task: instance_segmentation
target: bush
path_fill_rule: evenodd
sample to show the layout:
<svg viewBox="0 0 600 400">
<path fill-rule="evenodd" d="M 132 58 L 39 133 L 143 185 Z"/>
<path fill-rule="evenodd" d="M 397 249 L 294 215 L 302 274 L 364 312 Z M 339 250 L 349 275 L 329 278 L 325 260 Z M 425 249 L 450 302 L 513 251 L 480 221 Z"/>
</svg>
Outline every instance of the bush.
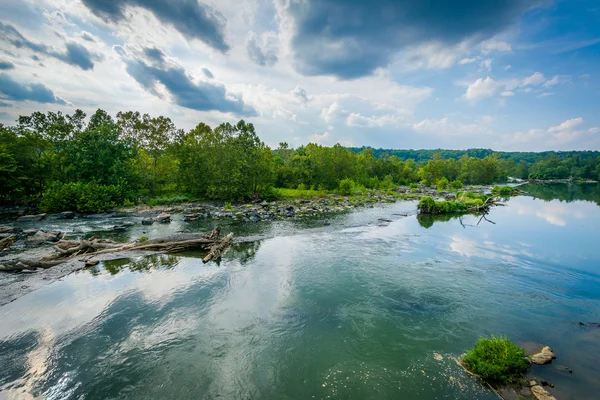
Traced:
<svg viewBox="0 0 600 400">
<path fill-rule="evenodd" d="M 491 191 L 493 195 L 507 197 L 519 191 L 517 190 L 519 189 L 512 188 L 514 187 L 504 186 L 494 186 Z"/>
<path fill-rule="evenodd" d="M 500 383 L 504 384 L 509 383 L 516 383 L 520 381 L 530 368 L 530 364 L 523 349 L 512 342 L 506 337 L 497 337 L 493 336 L 490 338 L 480 338 L 474 347 L 467 352 L 462 359 L 463 365 L 472 372 L 480 376 L 485 380 L 489 382 Z"/>
<path fill-rule="evenodd" d="M 454 189 L 458 190 L 463 188 L 463 182 L 459 180 L 454 180 L 456 181 L 451 182 L 450 186 Z"/>
<path fill-rule="evenodd" d="M 182 194 L 177 195 L 158 197 L 152 198 L 147 201 L 147 205 L 152 206 L 165 205 L 169 205 L 183 203 L 191 201 L 191 199 L 188 195 Z"/>
<path fill-rule="evenodd" d="M 447 189 L 449 186 L 449 182 L 447 178 L 445 177 L 443 177 L 437 181 L 437 185 L 438 189 Z"/>
<path fill-rule="evenodd" d="M 306 186 L 302 183 L 301 183 L 297 186 L 297 190 L 303 191 L 306 190 Z"/>
<path fill-rule="evenodd" d="M 99 185 L 93 182 L 87 183 L 64 183 L 56 182 L 46 191 L 40 204 L 40 209 L 45 212 L 75 211 L 85 213 L 103 212 L 113 208 L 121 206 L 127 198 L 126 193 L 123 187 L 112 185 Z"/>
<path fill-rule="evenodd" d="M 355 184 L 353 180 L 349 179 L 344 179 L 339 182 L 338 189 L 339 194 L 344 195 L 349 195 L 353 193 L 355 189 Z"/>
<path fill-rule="evenodd" d="M 418 184 L 416 183 L 412 183 L 408 186 L 412 189 L 416 189 L 418 188 Z"/>
<path fill-rule="evenodd" d="M 419 202 L 417 207 L 420 212 L 424 214 L 445 214 L 465 212 L 467 208 L 466 203 L 461 201 L 448 201 L 444 200 L 440 201 L 436 201 L 432 198 L 428 196 L 422 198 Z"/>
</svg>

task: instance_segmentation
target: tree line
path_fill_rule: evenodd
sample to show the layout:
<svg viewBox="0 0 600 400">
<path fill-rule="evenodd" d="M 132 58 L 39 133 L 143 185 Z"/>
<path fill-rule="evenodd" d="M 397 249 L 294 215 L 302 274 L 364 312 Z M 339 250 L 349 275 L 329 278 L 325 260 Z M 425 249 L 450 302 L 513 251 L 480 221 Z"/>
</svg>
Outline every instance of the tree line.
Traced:
<svg viewBox="0 0 600 400">
<path fill-rule="evenodd" d="M 28 116 L 20 116 L 13 127 L 0 125 L 0 201 L 3 205 L 24 204 L 35 205 L 46 211 L 74 210 L 82 212 L 96 212 L 123 205 L 129 205 L 161 196 L 185 195 L 200 199 L 233 201 L 275 197 L 277 193 L 273 188 L 349 192 L 368 189 L 389 189 L 399 185 L 421 184 L 460 187 L 464 184 L 489 184 L 506 181 L 509 176 L 524 178 L 549 179 L 569 177 L 595 179 L 600 178 L 600 152 L 572 152 L 565 156 L 557 154 L 540 154 L 534 159 L 491 152 L 479 157 L 476 150 L 454 158 L 441 151 L 433 153 L 429 150 L 416 151 L 429 155 L 427 159 L 416 153 L 414 158 L 403 156 L 402 150 L 349 149 L 338 144 L 330 147 L 311 143 L 294 149 L 282 142 L 277 149 L 271 149 L 260 140 L 253 125 L 242 120 L 236 124 L 224 123 L 214 128 L 202 123 L 188 131 L 178 129 L 169 118 L 130 111 L 118 113 L 114 118 L 101 109 L 88 118 L 83 111 L 77 110 L 72 114 L 35 112 Z"/>
</svg>

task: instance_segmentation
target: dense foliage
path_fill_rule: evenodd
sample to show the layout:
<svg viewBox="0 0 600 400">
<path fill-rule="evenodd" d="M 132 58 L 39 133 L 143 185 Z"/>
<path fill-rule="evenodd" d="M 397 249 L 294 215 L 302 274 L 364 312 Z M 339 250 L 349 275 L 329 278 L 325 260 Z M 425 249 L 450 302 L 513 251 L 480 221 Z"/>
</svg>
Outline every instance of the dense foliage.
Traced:
<svg viewBox="0 0 600 400">
<path fill-rule="evenodd" d="M 433 214 L 431 215 L 443 214 L 462 213 L 467 211 L 471 207 L 481 207 L 486 201 L 488 197 L 487 195 L 470 192 L 458 192 L 456 198 L 451 200 L 441 200 L 437 201 L 429 196 L 422 197 L 418 204 L 417 208 L 421 214 Z"/>
<path fill-rule="evenodd" d="M 490 338 L 481 338 L 477 341 L 476 345 L 465 354 L 462 360 L 464 366 L 487 381 L 497 383 L 515 383 L 520 381 L 530 368 L 530 364 L 523 349 L 512 342 L 506 337 L 497 337 L 493 336 Z"/>
<path fill-rule="evenodd" d="M 88 120 L 82 111 L 77 110 L 71 115 L 38 112 L 19 118 L 15 126 L 0 126 L 0 204 L 33 204 L 46 211 L 71 210 L 92 212 L 141 201 L 157 204 L 194 198 L 234 201 L 247 199 L 307 196 L 333 192 L 348 195 L 370 189 L 391 189 L 398 185 L 435 184 L 441 189 L 461 189 L 464 184 L 489 184 L 506 181 L 508 176 L 549 179 L 554 178 L 579 178 L 598 179 L 600 175 L 600 152 L 538 153 L 496 153 L 486 150 L 449 151 L 349 149 L 340 145 L 329 147 L 311 143 L 294 149 L 282 142 L 274 151 L 261 141 L 253 125 L 242 120 L 235 124 L 224 123 L 214 128 L 202 123 L 187 132 L 177 128 L 169 118 L 129 111 L 118 113 L 114 119 L 103 110 L 98 110 Z"/>
</svg>

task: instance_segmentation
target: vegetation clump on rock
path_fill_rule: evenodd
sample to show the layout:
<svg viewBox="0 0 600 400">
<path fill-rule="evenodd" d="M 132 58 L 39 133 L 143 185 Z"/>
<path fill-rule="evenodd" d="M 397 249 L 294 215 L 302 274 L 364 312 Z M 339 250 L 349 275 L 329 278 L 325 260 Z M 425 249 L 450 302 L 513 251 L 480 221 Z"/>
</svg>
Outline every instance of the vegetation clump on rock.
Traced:
<svg viewBox="0 0 600 400">
<path fill-rule="evenodd" d="M 530 364 L 524 350 L 512 342 L 506 337 L 499 337 L 493 336 L 490 338 L 480 338 L 472 349 L 469 350 L 463 357 L 461 361 L 464 367 L 473 373 L 481 377 L 484 381 L 496 384 L 504 384 L 517 383 L 521 381 L 530 368 Z"/>
<path fill-rule="evenodd" d="M 448 200 L 441 200 L 437 201 L 429 196 L 423 197 L 419 202 L 417 207 L 420 213 L 425 214 L 443 214 L 462 213 L 472 211 L 482 211 L 492 204 L 490 201 L 490 197 L 484 194 L 469 192 L 457 192 L 456 199 Z"/>
</svg>

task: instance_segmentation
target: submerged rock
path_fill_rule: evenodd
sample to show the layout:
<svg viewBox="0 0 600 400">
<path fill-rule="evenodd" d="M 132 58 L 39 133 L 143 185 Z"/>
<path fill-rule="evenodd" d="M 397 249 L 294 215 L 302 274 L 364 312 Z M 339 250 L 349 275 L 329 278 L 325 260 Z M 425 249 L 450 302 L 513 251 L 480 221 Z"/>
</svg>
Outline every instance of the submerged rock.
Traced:
<svg viewBox="0 0 600 400">
<path fill-rule="evenodd" d="M 553 396 L 541 386 L 537 385 L 531 388 L 531 392 L 535 399 L 538 400 L 555 400 L 557 399 Z"/>
<path fill-rule="evenodd" d="M 556 357 L 552 350 L 549 346 L 544 346 L 541 351 L 537 353 L 532 355 L 530 359 L 533 364 L 542 365 L 548 364 L 552 362 L 553 359 L 556 359 Z"/>
<path fill-rule="evenodd" d="M 72 219 L 75 217 L 75 213 L 72 211 L 66 211 L 59 214 L 59 219 Z"/>
<path fill-rule="evenodd" d="M 22 216 L 17 219 L 17 222 L 31 222 L 40 221 L 46 218 L 46 214 L 39 214 L 37 215 L 28 215 Z"/>
<path fill-rule="evenodd" d="M 162 213 L 153 219 L 155 219 L 155 221 L 162 223 L 170 223 L 171 221 L 171 214 L 166 213 Z"/>
<path fill-rule="evenodd" d="M 143 218 L 142 221 L 142 225 L 152 225 L 154 222 L 155 221 L 151 218 Z"/>
</svg>

